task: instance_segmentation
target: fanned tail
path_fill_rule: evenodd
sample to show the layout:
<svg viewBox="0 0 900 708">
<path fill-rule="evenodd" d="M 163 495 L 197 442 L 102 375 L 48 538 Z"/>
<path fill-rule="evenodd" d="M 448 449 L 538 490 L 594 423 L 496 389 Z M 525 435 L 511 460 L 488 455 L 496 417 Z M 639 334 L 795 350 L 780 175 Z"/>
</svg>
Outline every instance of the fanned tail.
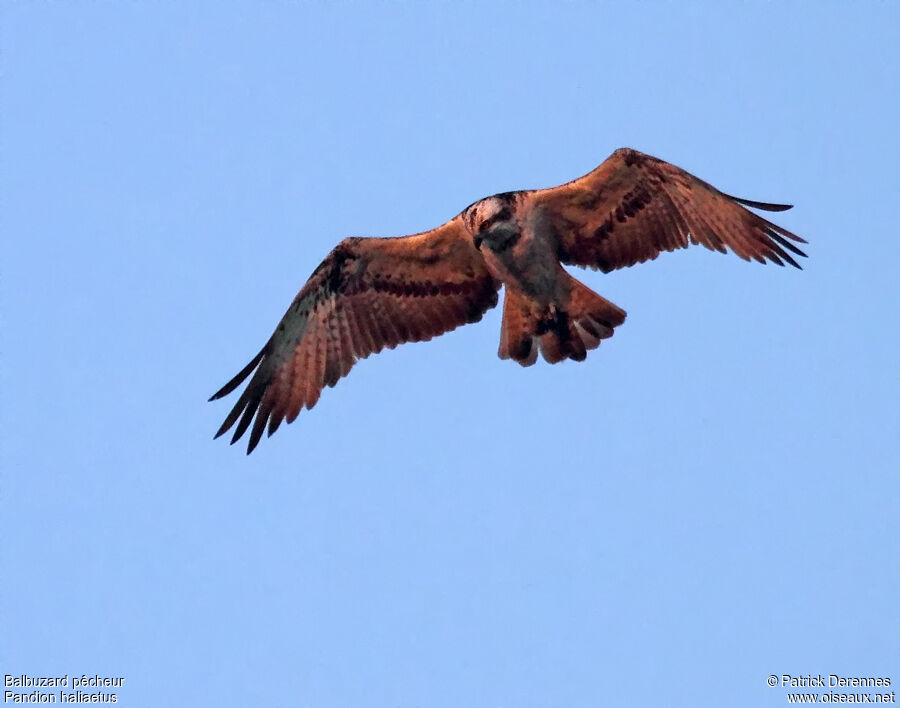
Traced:
<svg viewBox="0 0 900 708">
<path fill-rule="evenodd" d="M 535 363 L 539 349 L 546 362 L 556 363 L 567 358 L 579 361 L 586 359 L 587 352 L 599 346 L 601 340 L 612 336 L 614 329 L 625 321 L 626 312 L 576 280 L 567 275 L 569 295 L 566 302 L 558 305 L 553 304 L 540 312 L 535 303 L 524 295 L 507 289 L 505 297 L 499 356 L 504 359 L 513 359 L 523 366 L 529 366 Z"/>
</svg>

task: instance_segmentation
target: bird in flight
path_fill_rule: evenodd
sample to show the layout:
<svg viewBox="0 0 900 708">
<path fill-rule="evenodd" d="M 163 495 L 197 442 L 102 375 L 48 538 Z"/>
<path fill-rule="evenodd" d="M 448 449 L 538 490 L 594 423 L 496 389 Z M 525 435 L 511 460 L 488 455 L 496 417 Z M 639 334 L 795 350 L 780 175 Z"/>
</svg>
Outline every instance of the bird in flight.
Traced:
<svg viewBox="0 0 900 708">
<path fill-rule="evenodd" d="M 806 241 L 745 208 L 777 212 L 791 207 L 732 197 L 674 165 L 632 149 L 621 148 L 586 176 L 555 188 L 501 193 L 475 202 L 450 221 L 429 231 L 400 238 L 344 238 L 313 272 L 258 355 L 209 400 L 223 398 L 254 374 L 214 437 L 221 436 L 237 423 L 231 442 L 239 440 L 252 424 L 247 451 L 252 452 L 266 429 L 271 436 L 283 421 L 293 422 L 303 407 L 313 408 L 325 386 L 332 387 L 349 372 L 357 360 L 405 342 L 425 341 L 480 318 L 497 303 L 500 286 L 506 287 L 498 356 L 530 367 L 540 353 L 549 364 L 568 359 L 580 361 L 625 321 L 626 312 L 570 276 L 561 263 L 609 272 L 656 258 L 661 253 L 697 244 L 725 253 L 729 249 L 743 259 L 799 266 L 792 255 L 806 256 L 794 243 Z"/>
</svg>

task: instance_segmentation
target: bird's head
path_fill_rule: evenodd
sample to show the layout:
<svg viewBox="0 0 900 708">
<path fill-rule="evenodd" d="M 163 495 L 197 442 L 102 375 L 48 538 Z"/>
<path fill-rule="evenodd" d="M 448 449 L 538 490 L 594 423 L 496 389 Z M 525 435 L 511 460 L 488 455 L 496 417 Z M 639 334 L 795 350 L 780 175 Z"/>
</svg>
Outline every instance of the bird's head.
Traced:
<svg viewBox="0 0 900 708">
<path fill-rule="evenodd" d="M 482 243 L 493 251 L 501 251 L 508 247 L 517 240 L 520 234 L 520 227 L 516 217 L 514 194 L 501 194 L 486 198 L 470 206 L 464 213 L 466 223 L 473 237 L 473 242 L 476 248 L 481 248 Z"/>
</svg>

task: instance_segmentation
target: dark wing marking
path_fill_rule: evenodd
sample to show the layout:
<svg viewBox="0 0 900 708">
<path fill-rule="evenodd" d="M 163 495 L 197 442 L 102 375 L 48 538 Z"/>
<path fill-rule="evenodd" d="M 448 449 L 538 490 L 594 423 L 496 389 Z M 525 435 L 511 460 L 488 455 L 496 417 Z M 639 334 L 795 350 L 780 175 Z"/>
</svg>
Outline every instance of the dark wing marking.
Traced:
<svg viewBox="0 0 900 708">
<path fill-rule="evenodd" d="M 558 256 L 566 263 L 596 268 L 606 272 L 656 258 L 661 252 L 684 248 L 693 242 L 724 253 L 729 249 L 745 260 L 770 261 L 800 267 L 791 255 L 806 256 L 791 241 L 806 243 L 803 239 L 747 210 L 742 205 L 769 211 L 781 211 L 792 208 L 788 205 L 763 203 L 730 196 L 674 165 L 631 149 L 621 148 L 588 175 L 559 187 L 531 192 L 527 197 L 534 206 L 545 210 L 558 236 Z"/>
<path fill-rule="evenodd" d="M 237 423 L 231 442 L 236 442 L 252 424 L 247 453 L 253 450 L 267 427 L 270 436 L 284 420 L 292 422 L 303 407 L 313 408 L 325 386 L 333 386 L 348 373 L 357 360 L 404 342 L 428 340 L 462 325 L 480 320 L 485 311 L 496 305 L 499 285 L 489 274 L 480 253 L 475 248 L 459 216 L 441 227 L 421 234 L 397 238 L 353 238 L 342 241 L 317 268 L 291 304 L 269 341 L 247 366 L 209 400 L 218 399 L 233 391 L 256 369 L 248 385 L 215 436 L 219 437 Z"/>
</svg>

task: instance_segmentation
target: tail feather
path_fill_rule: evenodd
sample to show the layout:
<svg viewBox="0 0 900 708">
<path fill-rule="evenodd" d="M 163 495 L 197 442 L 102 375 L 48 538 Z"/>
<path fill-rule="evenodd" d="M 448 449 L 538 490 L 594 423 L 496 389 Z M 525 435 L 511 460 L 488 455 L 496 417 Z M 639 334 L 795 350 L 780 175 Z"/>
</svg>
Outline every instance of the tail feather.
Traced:
<svg viewBox="0 0 900 708">
<path fill-rule="evenodd" d="M 521 295 L 507 289 L 505 294 L 501 332 L 501 339 L 498 354 L 501 359 L 513 359 L 523 366 L 530 366 L 535 363 L 538 351 L 538 346 L 534 338 L 537 327 L 538 318 L 530 301 Z"/>
<path fill-rule="evenodd" d="M 601 340 L 612 336 L 615 327 L 625 322 L 626 313 L 570 276 L 566 285 L 569 293 L 565 303 L 553 304 L 543 310 L 532 300 L 520 293 L 506 290 L 499 356 L 504 359 L 513 359 L 525 367 L 535 363 L 539 349 L 547 363 L 556 363 L 567 358 L 579 361 L 586 359 L 587 352 L 599 346 Z"/>
</svg>

